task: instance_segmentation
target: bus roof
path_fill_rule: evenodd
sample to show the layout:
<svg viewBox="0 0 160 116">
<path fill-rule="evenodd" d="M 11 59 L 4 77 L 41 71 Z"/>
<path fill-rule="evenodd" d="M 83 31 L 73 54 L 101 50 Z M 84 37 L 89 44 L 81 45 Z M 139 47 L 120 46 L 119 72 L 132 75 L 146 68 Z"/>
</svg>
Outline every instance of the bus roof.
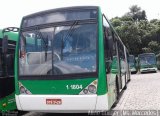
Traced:
<svg viewBox="0 0 160 116">
<path fill-rule="evenodd" d="M 8 35 L 8 38 L 9 40 L 18 41 L 18 33 L 10 32 L 5 32 L 5 35 Z M 2 29 L 0 29 L 0 39 L 4 38 L 3 37 L 2 33 Z"/>
<path fill-rule="evenodd" d="M 91 19 L 93 20 L 97 20 L 98 14 L 98 7 L 96 6 L 79 6 L 77 7 L 67 7 L 54 9 L 48 10 L 43 11 L 31 14 L 23 17 L 21 25 L 21 28 L 34 27 L 34 26 L 50 24 L 54 24 L 58 23 L 57 24 L 61 22 L 68 22 L 72 21 L 87 20 Z"/>
<path fill-rule="evenodd" d="M 75 6 L 71 7 L 65 7 L 53 9 L 42 11 L 28 15 L 23 17 L 23 18 L 27 18 L 39 15 L 42 15 L 46 13 L 55 12 L 61 11 L 72 10 L 85 9 L 97 9 L 100 7 L 96 6 Z"/>
</svg>

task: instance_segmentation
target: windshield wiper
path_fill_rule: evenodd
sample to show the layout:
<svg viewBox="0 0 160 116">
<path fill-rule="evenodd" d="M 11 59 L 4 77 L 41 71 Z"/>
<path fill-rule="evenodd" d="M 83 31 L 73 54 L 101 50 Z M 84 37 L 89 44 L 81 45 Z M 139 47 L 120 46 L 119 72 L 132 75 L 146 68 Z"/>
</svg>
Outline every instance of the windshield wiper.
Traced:
<svg viewBox="0 0 160 116">
<path fill-rule="evenodd" d="M 67 40 L 71 35 L 74 31 L 75 26 L 79 23 L 77 22 L 79 21 L 75 20 L 66 33 L 67 34 L 63 33 L 63 35 L 61 39 L 62 42 L 61 47 L 61 59 L 63 59 L 63 54 L 64 42 L 67 41 Z"/>
<path fill-rule="evenodd" d="M 147 61 L 146 59 L 146 64 L 148 65 L 152 65 Z"/>
<path fill-rule="evenodd" d="M 63 36 L 63 38 L 62 38 L 64 40 L 65 39 L 66 40 L 73 32 L 76 25 L 78 24 L 78 21 L 76 20 L 73 22 L 73 24 L 70 26 L 69 30 L 67 31 L 67 35 L 66 36 Z M 65 39 L 66 38 L 66 39 Z"/>
<path fill-rule="evenodd" d="M 37 27 L 36 32 L 38 37 L 39 36 L 41 40 L 42 38 L 44 45 L 45 43 L 44 49 L 45 47 L 45 62 L 47 60 L 47 56 L 48 46 L 48 34 L 46 38 L 44 38 L 42 34 Z"/>
</svg>

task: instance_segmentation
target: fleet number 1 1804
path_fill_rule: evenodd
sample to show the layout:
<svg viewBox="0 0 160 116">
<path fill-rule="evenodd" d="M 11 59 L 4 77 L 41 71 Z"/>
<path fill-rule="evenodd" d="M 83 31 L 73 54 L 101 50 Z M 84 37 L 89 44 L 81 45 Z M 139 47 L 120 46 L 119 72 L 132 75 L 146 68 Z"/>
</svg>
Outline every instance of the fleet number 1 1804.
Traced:
<svg viewBox="0 0 160 116">
<path fill-rule="evenodd" d="M 84 87 L 81 85 L 75 84 L 77 85 L 66 85 L 66 87 L 68 90 L 71 89 L 82 89 Z"/>
</svg>

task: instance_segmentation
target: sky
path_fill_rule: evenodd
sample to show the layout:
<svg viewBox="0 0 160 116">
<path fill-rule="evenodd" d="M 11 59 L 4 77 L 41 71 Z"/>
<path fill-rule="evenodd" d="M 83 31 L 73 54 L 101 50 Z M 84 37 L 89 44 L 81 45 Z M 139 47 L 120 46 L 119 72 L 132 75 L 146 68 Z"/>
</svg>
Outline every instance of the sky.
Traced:
<svg viewBox="0 0 160 116">
<path fill-rule="evenodd" d="M 0 28 L 10 27 L 14 26 L 19 27 L 21 22 L 22 17 L 27 15 L 30 14 L 41 11 L 46 10 L 62 7 L 75 6 L 87 6 L 91 5 L 97 6 L 101 6 L 102 10 L 106 15 L 109 19 L 110 19 L 116 16 L 122 16 L 127 12 L 129 12 L 129 8 L 133 5 L 137 5 L 142 8 L 141 9 L 146 11 L 147 18 L 150 20 L 153 19 L 160 19 L 160 6 L 158 0 L 1 0 L 0 11 Z"/>
</svg>

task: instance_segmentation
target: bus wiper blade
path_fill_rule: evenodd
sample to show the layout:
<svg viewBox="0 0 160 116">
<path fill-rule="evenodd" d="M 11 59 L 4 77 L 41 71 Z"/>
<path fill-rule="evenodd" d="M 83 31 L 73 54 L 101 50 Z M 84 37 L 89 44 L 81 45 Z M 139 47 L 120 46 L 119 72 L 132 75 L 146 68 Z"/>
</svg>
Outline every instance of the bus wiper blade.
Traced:
<svg viewBox="0 0 160 116">
<path fill-rule="evenodd" d="M 74 28 L 78 23 L 78 21 L 76 19 L 70 27 L 68 31 L 67 30 L 67 35 L 63 37 L 63 41 L 65 38 L 68 38 L 70 34 L 71 36 L 72 32 L 73 34 Z"/>
<path fill-rule="evenodd" d="M 152 65 L 147 61 L 146 64 L 148 65 Z"/>
<path fill-rule="evenodd" d="M 36 32 L 40 38 L 41 39 L 42 39 L 45 45 L 45 62 L 47 60 L 47 56 L 48 46 L 48 34 L 46 38 L 44 38 L 42 34 L 37 27 Z M 46 41 L 47 41 L 47 42 L 46 43 Z"/>
<path fill-rule="evenodd" d="M 46 40 L 44 39 L 48 39 L 48 35 L 46 38 L 44 38 L 42 34 L 39 30 L 38 28 L 36 31 L 38 35 L 39 37 L 40 35 L 40 37 L 43 41 L 45 45 L 45 48 L 47 48 L 48 44 L 44 41 Z"/>
<path fill-rule="evenodd" d="M 47 43 L 45 51 L 45 61 L 47 61 L 47 57 L 48 45 L 48 34 L 46 38 L 47 42 Z"/>
<path fill-rule="evenodd" d="M 77 22 L 79 21 L 75 20 L 66 33 L 67 34 L 64 33 L 61 39 L 62 40 L 61 49 L 61 59 L 63 59 L 63 55 L 62 57 L 63 53 L 64 42 L 64 40 L 65 42 L 74 31 L 75 26 L 79 23 Z"/>
</svg>

